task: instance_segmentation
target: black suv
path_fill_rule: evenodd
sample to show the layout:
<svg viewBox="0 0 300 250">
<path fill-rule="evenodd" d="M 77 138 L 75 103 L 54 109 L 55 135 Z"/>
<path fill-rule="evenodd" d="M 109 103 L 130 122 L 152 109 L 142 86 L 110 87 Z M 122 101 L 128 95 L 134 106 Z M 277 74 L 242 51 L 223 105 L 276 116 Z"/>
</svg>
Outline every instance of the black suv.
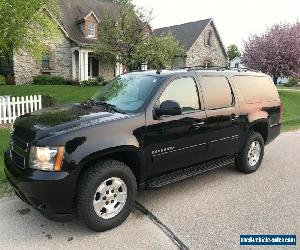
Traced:
<svg viewBox="0 0 300 250">
<path fill-rule="evenodd" d="M 234 163 L 240 171 L 248 174 L 257 170 L 263 158 L 265 145 L 272 141 L 280 133 L 282 108 L 279 95 L 270 77 L 264 74 L 245 70 L 195 69 L 137 72 L 119 76 L 100 89 L 93 97 L 83 103 L 50 108 L 24 115 L 17 119 L 12 127 L 10 146 L 5 154 L 5 172 L 10 183 L 19 197 L 51 219 L 63 221 L 69 220 L 75 213 L 87 226 L 96 231 L 104 231 L 115 227 L 124 221 L 133 209 L 138 189 L 149 189 L 156 188 L 223 166 Z"/>
</svg>

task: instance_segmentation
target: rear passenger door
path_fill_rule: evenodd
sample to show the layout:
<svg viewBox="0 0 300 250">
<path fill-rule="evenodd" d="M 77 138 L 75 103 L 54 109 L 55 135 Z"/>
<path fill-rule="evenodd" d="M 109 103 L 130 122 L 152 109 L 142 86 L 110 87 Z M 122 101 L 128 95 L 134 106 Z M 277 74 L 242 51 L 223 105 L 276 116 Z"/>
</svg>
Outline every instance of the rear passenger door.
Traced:
<svg viewBox="0 0 300 250">
<path fill-rule="evenodd" d="M 239 108 L 236 102 L 234 93 L 230 83 L 226 77 L 221 75 L 217 76 L 202 76 L 200 79 L 201 88 L 207 117 L 205 123 L 205 127 L 207 132 L 208 142 L 208 158 L 212 159 L 215 158 L 233 154 L 239 151 L 240 143 L 241 126 Z"/>
</svg>

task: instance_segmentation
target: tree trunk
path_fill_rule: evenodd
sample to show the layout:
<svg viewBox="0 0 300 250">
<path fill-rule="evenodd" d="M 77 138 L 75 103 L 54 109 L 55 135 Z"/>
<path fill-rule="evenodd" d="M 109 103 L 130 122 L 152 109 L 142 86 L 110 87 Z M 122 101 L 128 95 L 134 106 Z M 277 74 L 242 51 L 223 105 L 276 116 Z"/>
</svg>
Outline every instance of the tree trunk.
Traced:
<svg viewBox="0 0 300 250">
<path fill-rule="evenodd" d="M 273 79 L 274 84 L 277 85 L 278 81 L 277 83 L 278 80 L 278 76 L 274 76 Z"/>
</svg>

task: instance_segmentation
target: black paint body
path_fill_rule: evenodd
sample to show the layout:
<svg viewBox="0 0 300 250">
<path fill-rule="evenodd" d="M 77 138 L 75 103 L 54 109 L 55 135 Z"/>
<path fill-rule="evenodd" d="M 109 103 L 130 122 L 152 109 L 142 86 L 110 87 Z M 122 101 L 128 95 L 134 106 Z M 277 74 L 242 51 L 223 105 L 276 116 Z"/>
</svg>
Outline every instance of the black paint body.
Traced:
<svg viewBox="0 0 300 250">
<path fill-rule="evenodd" d="M 46 172 L 27 168 L 21 169 L 11 160 L 10 149 L 5 153 L 6 176 L 20 197 L 52 219 L 69 219 L 74 212 L 74 204 L 78 181 L 83 171 L 90 166 L 92 162 L 108 158 L 122 161 L 132 168 L 141 189 L 147 180 L 165 173 L 224 156 L 231 156 L 236 154 L 241 150 L 250 128 L 262 132 L 266 145 L 280 134 L 280 112 L 281 106 L 280 99 L 272 102 L 247 104 L 235 87 L 233 75 L 240 74 L 257 75 L 253 72 L 241 73 L 230 71 L 195 71 L 181 70 L 179 71 L 169 71 L 160 73 L 160 83 L 151 98 L 142 108 L 139 112 L 132 114 L 123 114 L 111 112 L 105 112 L 89 105 L 77 104 L 51 108 L 25 115 L 16 120 L 12 137 L 13 142 L 21 148 L 19 153 L 25 157 L 27 166 L 30 146 L 65 146 L 65 153 L 61 172 Z M 198 86 L 201 105 L 201 110 L 174 116 L 162 117 L 155 120 L 153 113 L 155 103 L 168 84 L 174 79 L 188 76 L 194 78 Z M 226 76 L 230 83 L 235 99 L 234 106 L 223 109 L 206 110 L 201 87 L 201 79 L 202 75 L 219 75 Z M 153 72 L 145 72 L 140 74 L 157 74 Z M 222 98 L 222 93 L 214 93 Z"/>
</svg>

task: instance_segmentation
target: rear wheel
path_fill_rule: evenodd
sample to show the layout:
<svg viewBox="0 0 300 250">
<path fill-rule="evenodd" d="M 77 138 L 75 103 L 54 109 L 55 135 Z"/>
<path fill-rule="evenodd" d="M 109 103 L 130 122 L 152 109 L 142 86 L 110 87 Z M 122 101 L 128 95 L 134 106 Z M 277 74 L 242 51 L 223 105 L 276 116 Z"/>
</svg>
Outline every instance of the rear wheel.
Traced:
<svg viewBox="0 0 300 250">
<path fill-rule="evenodd" d="M 81 221 L 93 230 L 96 231 L 105 231 L 113 228 L 119 225 L 128 217 L 134 206 L 137 192 L 136 179 L 130 168 L 121 162 L 113 160 L 106 160 L 95 164 L 84 173 L 79 183 L 77 201 L 77 213 Z"/>
<path fill-rule="evenodd" d="M 259 133 L 252 131 L 249 134 L 246 142 L 242 149 L 237 158 L 237 167 L 240 171 L 248 174 L 254 172 L 258 169 L 261 164 L 263 158 L 264 152 L 264 142 L 263 137 Z"/>
</svg>

